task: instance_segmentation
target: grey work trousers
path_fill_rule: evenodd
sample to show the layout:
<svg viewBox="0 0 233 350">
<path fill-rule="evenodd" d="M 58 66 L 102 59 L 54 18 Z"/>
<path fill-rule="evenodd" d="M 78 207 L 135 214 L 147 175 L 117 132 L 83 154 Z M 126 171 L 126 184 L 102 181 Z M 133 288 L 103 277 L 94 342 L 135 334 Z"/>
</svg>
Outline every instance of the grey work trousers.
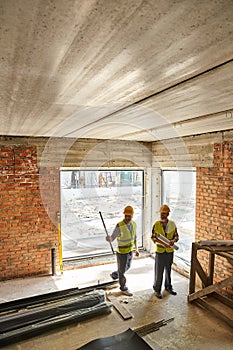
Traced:
<svg viewBox="0 0 233 350">
<path fill-rule="evenodd" d="M 174 253 L 173 252 L 167 253 L 169 252 L 160 253 L 156 252 L 155 261 L 155 265 L 154 274 L 155 272 L 154 279 L 154 283 L 153 288 L 155 291 L 160 293 L 161 291 L 162 284 L 164 271 L 165 271 L 165 289 L 172 289 L 171 278 L 171 268 L 173 261 L 173 257 Z"/>
<path fill-rule="evenodd" d="M 124 254 L 116 253 L 117 259 L 117 261 L 118 271 L 114 271 L 111 275 L 115 278 L 119 278 L 120 290 L 122 290 L 123 291 L 128 289 L 126 285 L 126 281 L 125 272 L 130 268 L 133 256 L 133 252 L 131 250 L 131 252 Z"/>
</svg>

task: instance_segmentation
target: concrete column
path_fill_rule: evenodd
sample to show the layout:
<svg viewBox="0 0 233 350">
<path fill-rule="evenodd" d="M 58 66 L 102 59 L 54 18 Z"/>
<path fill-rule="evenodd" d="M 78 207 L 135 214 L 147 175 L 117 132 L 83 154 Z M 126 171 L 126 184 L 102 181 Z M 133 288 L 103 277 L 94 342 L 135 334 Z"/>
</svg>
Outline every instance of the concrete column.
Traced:
<svg viewBox="0 0 233 350">
<path fill-rule="evenodd" d="M 145 170 L 144 189 L 144 226 L 143 243 L 144 247 L 147 251 L 154 252 L 154 245 L 150 238 L 151 236 L 152 225 L 159 216 L 159 210 L 161 203 L 161 170 L 158 166 L 157 168 L 149 168 Z"/>
</svg>

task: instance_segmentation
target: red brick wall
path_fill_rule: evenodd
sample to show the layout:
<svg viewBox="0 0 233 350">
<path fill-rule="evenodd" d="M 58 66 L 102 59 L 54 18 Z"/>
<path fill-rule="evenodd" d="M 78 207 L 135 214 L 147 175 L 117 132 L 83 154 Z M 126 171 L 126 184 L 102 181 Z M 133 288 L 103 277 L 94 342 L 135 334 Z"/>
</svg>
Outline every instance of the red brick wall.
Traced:
<svg viewBox="0 0 233 350">
<path fill-rule="evenodd" d="M 197 182 L 196 191 L 196 241 L 203 240 L 214 240 L 212 239 L 222 240 L 233 239 L 233 142 L 225 142 L 223 143 L 214 145 L 214 168 L 197 168 L 196 177 Z M 214 280 L 215 282 L 232 275 L 233 271 L 232 267 L 225 258 L 216 257 Z M 202 262 L 202 265 L 207 272 L 208 268 L 208 253 L 200 250 L 197 255 Z M 226 288 L 228 294 L 233 294 L 232 287 Z"/>
<path fill-rule="evenodd" d="M 41 172 L 37 166 L 37 150 L 35 146 L 0 146 L 0 250 L 0 280 L 26 276 L 47 274 L 51 274 L 51 249 L 58 247 L 57 237 L 56 214 L 59 209 L 59 169 L 49 169 L 47 172 L 46 181 L 40 185 Z M 46 197 L 54 200 L 50 203 L 46 203 Z M 40 195 L 43 190 L 43 196 Z M 56 255 L 59 256 L 57 251 Z"/>
</svg>

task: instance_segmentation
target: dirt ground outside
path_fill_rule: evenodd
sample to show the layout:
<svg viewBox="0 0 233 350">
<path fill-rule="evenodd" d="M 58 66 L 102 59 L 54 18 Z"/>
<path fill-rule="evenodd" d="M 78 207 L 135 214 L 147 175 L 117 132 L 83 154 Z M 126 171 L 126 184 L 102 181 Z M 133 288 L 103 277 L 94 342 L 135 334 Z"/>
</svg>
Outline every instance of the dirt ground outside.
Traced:
<svg viewBox="0 0 233 350">
<path fill-rule="evenodd" d="M 101 212 L 109 235 L 112 233 L 116 224 L 124 218 L 123 211 L 125 206 L 130 205 L 134 208 L 134 219 L 137 225 L 138 244 L 142 246 L 142 214 L 143 209 L 142 204 L 142 187 L 138 186 L 126 186 L 122 187 L 102 188 L 88 188 L 62 189 L 61 194 L 61 223 L 63 247 L 63 257 L 90 255 L 110 252 L 110 248 L 109 244 L 105 239 L 106 234 L 99 212 Z"/>
</svg>

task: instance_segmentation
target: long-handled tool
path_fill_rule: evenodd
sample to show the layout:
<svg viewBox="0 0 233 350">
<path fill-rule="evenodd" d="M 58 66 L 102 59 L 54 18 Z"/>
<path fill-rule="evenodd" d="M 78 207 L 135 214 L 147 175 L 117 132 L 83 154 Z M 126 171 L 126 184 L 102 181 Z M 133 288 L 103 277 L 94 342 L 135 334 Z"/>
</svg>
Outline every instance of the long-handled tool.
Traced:
<svg viewBox="0 0 233 350">
<path fill-rule="evenodd" d="M 107 237 L 108 235 L 108 234 L 104 220 L 102 216 L 102 213 L 99 211 L 100 216 L 105 230 Z M 113 247 L 111 242 L 109 242 L 111 249 L 113 254 L 115 254 Z"/>
</svg>

